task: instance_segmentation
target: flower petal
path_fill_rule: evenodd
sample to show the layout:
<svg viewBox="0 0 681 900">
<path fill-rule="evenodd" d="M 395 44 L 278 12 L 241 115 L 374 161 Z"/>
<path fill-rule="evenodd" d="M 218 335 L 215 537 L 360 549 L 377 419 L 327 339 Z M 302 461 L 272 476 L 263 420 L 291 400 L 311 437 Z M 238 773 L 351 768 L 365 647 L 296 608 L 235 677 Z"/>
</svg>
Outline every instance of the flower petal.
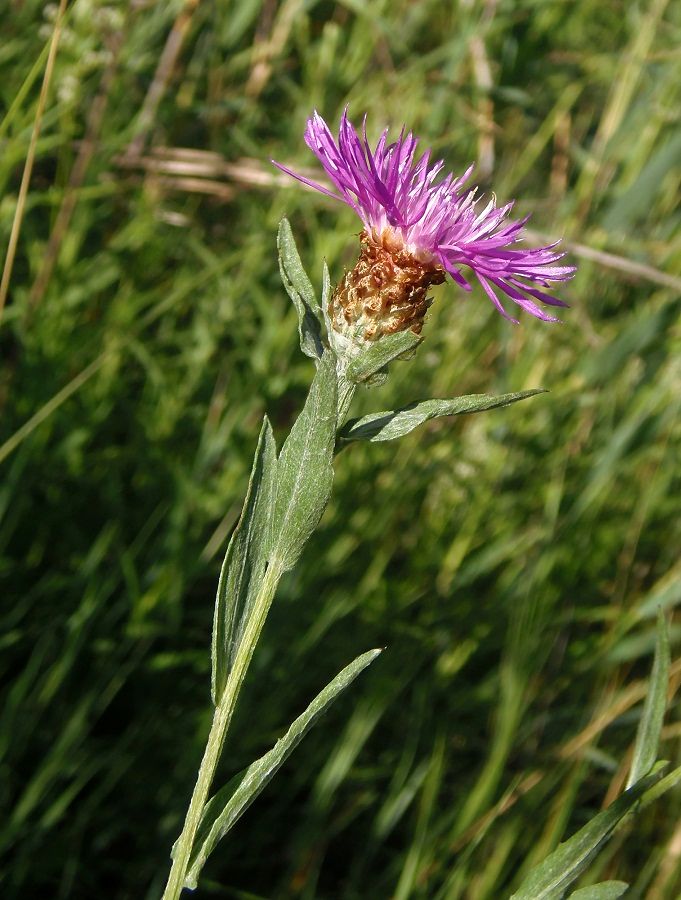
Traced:
<svg viewBox="0 0 681 900">
<path fill-rule="evenodd" d="M 499 312 L 514 323 L 496 294 L 497 289 L 531 315 L 546 321 L 558 321 L 533 301 L 555 307 L 566 307 L 565 302 L 540 289 L 573 278 L 575 267 L 555 265 L 564 255 L 553 250 L 559 242 L 536 248 L 518 247 L 528 217 L 515 220 L 510 218 L 513 202 L 498 207 L 494 194 L 484 204 L 477 196 L 477 188 L 464 188 L 473 170 L 472 165 L 460 176 L 446 175 L 438 181 L 444 167 L 441 159 L 431 165 L 431 153 L 428 149 L 415 161 L 418 139 L 403 128 L 396 142 L 388 143 L 388 131 L 384 129 L 373 151 L 367 139 L 365 115 L 360 136 L 349 120 L 347 106 L 341 117 L 337 139 L 316 109 L 306 124 L 305 141 L 318 158 L 339 193 L 333 192 L 278 163 L 277 167 L 308 186 L 350 206 L 356 211 L 368 233 L 379 236 L 389 228 L 391 243 L 401 239 L 406 249 L 422 258 L 437 260 L 463 290 L 470 291 L 471 286 L 461 273 L 460 266 L 469 266 Z"/>
</svg>

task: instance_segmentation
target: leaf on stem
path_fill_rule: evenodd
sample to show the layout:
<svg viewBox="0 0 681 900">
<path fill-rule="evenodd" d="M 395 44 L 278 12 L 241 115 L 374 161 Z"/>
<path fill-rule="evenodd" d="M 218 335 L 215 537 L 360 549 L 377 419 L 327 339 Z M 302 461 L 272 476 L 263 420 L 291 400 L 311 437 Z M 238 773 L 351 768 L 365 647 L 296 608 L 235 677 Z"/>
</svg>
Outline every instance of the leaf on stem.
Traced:
<svg viewBox="0 0 681 900">
<path fill-rule="evenodd" d="M 414 351 L 423 338 L 408 330 L 386 336 L 366 346 L 349 364 L 346 371 L 346 377 L 353 383 L 366 382 L 382 372 L 389 363 L 398 358 L 405 357 Z"/>
<path fill-rule="evenodd" d="M 330 496 L 333 478 L 333 458 L 336 434 L 338 390 L 335 355 L 327 349 L 321 359 L 304 407 L 285 442 L 277 463 L 277 486 L 274 506 L 273 537 L 271 560 L 283 572 L 293 567 L 310 535 L 318 524 Z"/>
<path fill-rule="evenodd" d="M 571 883 L 578 877 L 601 847 L 610 837 L 618 824 L 647 791 L 662 779 L 666 764 L 660 764 L 651 774 L 640 780 L 614 801 L 607 809 L 600 813 L 568 840 L 557 847 L 544 862 L 531 871 L 517 892 L 512 896 L 511 900 L 560 900 Z"/>
<path fill-rule="evenodd" d="M 374 649 L 363 654 L 342 670 L 316 697 L 301 716 L 297 718 L 269 752 L 251 764 L 246 770 L 213 796 L 207 803 L 197 832 L 185 885 L 193 890 L 196 886 L 198 876 L 209 855 L 219 841 L 231 828 L 267 784 L 316 721 L 337 697 L 380 653 L 381 649 Z"/>
<path fill-rule="evenodd" d="M 302 265 L 290 225 L 287 219 L 283 218 L 280 224 L 277 239 L 281 277 L 286 290 L 294 304 L 298 314 L 300 345 L 304 354 L 316 360 L 321 359 L 324 351 L 322 336 L 322 314 L 312 285 Z"/>
<path fill-rule="evenodd" d="M 657 757 L 660 738 L 666 706 L 666 702 L 670 665 L 670 645 L 667 625 L 663 612 L 658 610 L 656 646 L 650 683 L 637 733 L 629 778 L 626 787 L 629 787 L 652 769 Z"/>
<path fill-rule="evenodd" d="M 276 485 L 277 466 L 275 441 L 269 421 L 265 416 L 261 430 L 242 512 L 229 544 L 221 570 L 216 599 L 212 640 L 212 695 L 215 706 L 219 703 L 250 606 L 262 583 L 270 550 L 272 509 Z"/>
<path fill-rule="evenodd" d="M 331 284 L 330 275 L 327 262 L 324 259 L 322 274 L 322 313 L 326 313 L 331 296 Z"/>
<path fill-rule="evenodd" d="M 544 393 L 543 388 L 506 394 L 497 396 L 482 394 L 467 395 L 450 399 L 433 399 L 413 403 L 400 409 L 378 412 L 348 422 L 339 434 L 339 438 L 344 441 L 358 440 L 385 441 L 402 437 L 432 418 L 478 412 L 505 406 L 534 395 Z"/>
<path fill-rule="evenodd" d="M 607 881 L 591 886 L 584 887 L 570 894 L 568 900 L 617 900 L 627 891 L 629 886 L 627 883 L 619 881 Z"/>
<path fill-rule="evenodd" d="M 329 304 L 332 294 L 332 289 L 329 269 L 326 260 L 324 260 L 322 274 L 322 295 L 321 310 L 329 341 L 333 347 L 334 333 L 333 328 L 329 314 Z"/>
<path fill-rule="evenodd" d="M 681 766 L 670 772 L 645 793 L 641 800 L 638 809 L 640 811 L 651 805 L 666 793 L 677 786 L 681 781 Z"/>
</svg>

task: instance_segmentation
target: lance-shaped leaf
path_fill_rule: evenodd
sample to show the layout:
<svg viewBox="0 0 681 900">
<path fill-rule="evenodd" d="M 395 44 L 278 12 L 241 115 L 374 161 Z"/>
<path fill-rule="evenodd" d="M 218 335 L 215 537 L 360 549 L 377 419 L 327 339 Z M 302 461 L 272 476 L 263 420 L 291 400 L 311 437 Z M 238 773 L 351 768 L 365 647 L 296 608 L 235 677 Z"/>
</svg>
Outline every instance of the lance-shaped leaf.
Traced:
<svg viewBox="0 0 681 900">
<path fill-rule="evenodd" d="M 414 351 L 422 339 L 411 331 L 407 330 L 383 337 L 375 342 L 369 342 L 352 360 L 348 366 L 345 374 L 349 381 L 356 383 L 368 381 L 383 371 L 389 363 L 400 357 L 406 357 Z"/>
<path fill-rule="evenodd" d="M 322 295 L 321 310 L 328 337 L 329 337 L 329 342 L 333 347 L 333 338 L 334 334 L 329 312 L 329 304 L 332 293 L 330 274 L 326 260 L 324 260 L 322 274 Z"/>
<path fill-rule="evenodd" d="M 321 359 L 324 349 L 322 338 L 322 316 L 313 287 L 303 267 L 288 219 L 284 218 L 280 223 L 277 241 L 281 277 L 287 292 L 291 298 L 298 314 L 300 344 L 302 352 L 316 360 Z"/>
<path fill-rule="evenodd" d="M 651 770 L 657 758 L 659 744 L 665 711 L 670 665 L 670 648 L 668 630 L 664 615 L 660 609 L 658 613 L 656 647 L 650 682 L 637 734 L 627 788 Z"/>
<path fill-rule="evenodd" d="M 212 640 L 212 697 L 215 704 L 219 703 L 250 606 L 262 583 L 270 547 L 272 510 L 275 490 L 277 466 L 275 441 L 269 421 L 266 416 L 262 425 L 241 517 L 232 535 L 222 567 L 217 590 Z"/>
<path fill-rule="evenodd" d="M 381 649 L 374 649 L 358 657 L 338 674 L 316 697 L 302 715 L 298 717 L 270 751 L 251 765 L 216 794 L 207 803 L 196 835 L 185 885 L 195 889 L 198 876 L 209 855 L 219 840 L 228 832 L 243 813 L 264 788 L 311 727 L 337 697 L 380 653 Z"/>
<path fill-rule="evenodd" d="M 655 802 L 666 793 L 677 786 L 681 781 L 681 767 L 677 767 L 666 775 L 650 789 L 645 794 L 642 798 L 638 810 L 643 810 Z"/>
<path fill-rule="evenodd" d="M 618 900 L 628 889 L 628 884 L 620 881 L 609 881 L 582 888 L 570 894 L 568 900 Z"/>
<path fill-rule="evenodd" d="M 450 416 L 483 411 L 505 406 L 534 395 L 545 392 L 541 389 L 535 389 L 526 391 L 504 394 L 496 396 L 484 394 L 467 395 L 450 399 L 433 399 L 414 403 L 397 410 L 377 412 L 348 422 L 339 434 L 340 439 L 344 441 L 358 440 L 383 441 L 395 439 L 407 434 L 428 420 L 442 416 Z"/>
<path fill-rule="evenodd" d="M 304 407 L 283 446 L 277 465 L 277 485 L 274 512 L 271 560 L 283 572 L 293 567 L 310 535 L 318 524 L 330 496 L 333 478 L 333 458 L 337 417 L 337 396 L 338 392 L 335 355 L 327 349 L 320 361 Z"/>
<path fill-rule="evenodd" d="M 619 797 L 604 811 L 596 815 L 590 822 L 564 843 L 560 844 L 548 858 L 531 872 L 510 900 L 561 900 L 570 884 L 578 877 L 601 847 L 609 838 L 620 821 L 648 790 L 661 780 L 666 764 L 660 764 L 656 771 L 639 781 Z"/>
</svg>

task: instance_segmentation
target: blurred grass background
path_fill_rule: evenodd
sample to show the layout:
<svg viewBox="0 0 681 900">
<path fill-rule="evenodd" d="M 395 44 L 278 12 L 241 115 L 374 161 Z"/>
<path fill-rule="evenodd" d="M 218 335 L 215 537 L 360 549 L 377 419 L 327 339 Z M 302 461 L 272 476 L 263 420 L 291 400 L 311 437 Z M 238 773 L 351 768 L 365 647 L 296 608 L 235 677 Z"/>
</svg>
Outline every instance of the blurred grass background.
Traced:
<svg viewBox="0 0 681 900">
<path fill-rule="evenodd" d="M 54 26 L 61 27 L 0 335 L 0 571 L 2 579 L 0 770 L 3 898 L 158 897 L 209 727 L 209 638 L 218 567 L 243 497 L 261 416 L 267 410 L 281 439 L 303 401 L 313 368 L 298 350 L 295 314 L 278 280 L 274 235 L 282 214 L 290 217 L 304 261 L 318 281 L 325 256 L 336 279 L 355 258 L 358 224 L 350 211 L 285 181 L 267 160 L 315 169 L 301 132 L 313 106 L 334 122 L 347 101 L 356 119 L 367 110 L 371 135 L 406 122 L 457 172 L 476 159 L 481 187 L 531 213 L 536 235 L 566 237 L 581 268 L 564 295 L 572 305 L 563 325 L 547 326 L 526 315 L 516 329 L 499 317 L 480 290 L 469 300 L 450 284 L 439 289 L 416 362 L 396 367 L 390 382 L 357 398 L 358 413 L 434 396 L 547 387 L 552 393 L 482 416 L 432 422 L 399 443 L 351 447 L 339 456 L 334 498 L 319 531 L 275 602 L 220 769 L 224 780 L 265 750 L 343 664 L 373 645 L 388 649 L 318 726 L 209 862 L 197 898 L 503 898 L 525 872 L 622 789 L 651 659 L 656 607 L 674 608 L 681 598 L 680 530 L 681 280 L 681 4 L 661 0 L 391 1 L 240 0 L 109 3 L 76 0 L 60 10 L 34 0 L 5 0 L 0 21 L 0 236 L 6 252 Z M 678 790 L 622 828 L 583 881 L 612 876 L 632 882 L 631 897 L 673 900 L 681 895 L 681 836 Z M 662 756 L 681 763 L 678 700 L 672 700 Z M 672 668 L 671 697 L 681 680 L 679 658 Z"/>
</svg>

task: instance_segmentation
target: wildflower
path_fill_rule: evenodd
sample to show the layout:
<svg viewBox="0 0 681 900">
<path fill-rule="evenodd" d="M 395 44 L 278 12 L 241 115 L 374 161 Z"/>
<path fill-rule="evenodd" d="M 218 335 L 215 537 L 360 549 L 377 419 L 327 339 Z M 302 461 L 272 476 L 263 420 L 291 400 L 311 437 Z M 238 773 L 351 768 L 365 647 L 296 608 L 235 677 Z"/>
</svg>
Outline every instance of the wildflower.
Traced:
<svg viewBox="0 0 681 900">
<path fill-rule="evenodd" d="M 564 307 L 568 305 L 543 289 L 572 277 L 575 267 L 554 265 L 564 254 L 553 251 L 556 243 L 539 248 L 513 247 L 522 238 L 526 219 L 514 220 L 509 217 L 513 202 L 497 208 L 494 197 L 483 206 L 474 189 L 464 187 L 474 167 L 470 166 L 460 178 L 450 174 L 437 181 L 445 163 L 430 163 L 430 150 L 414 161 L 418 139 L 403 129 L 398 140 L 388 144 L 385 130 L 372 151 L 366 137 L 366 116 L 360 137 L 344 111 L 336 140 L 322 117 L 315 111 L 307 123 L 305 139 L 336 188 L 335 192 L 275 162 L 280 169 L 309 186 L 354 208 L 364 226 L 360 235 L 361 251 L 356 267 L 342 278 L 330 302 L 329 314 L 335 330 L 366 340 L 409 328 L 419 334 L 430 301 L 426 293 L 432 285 L 443 283 L 447 274 L 466 292 L 473 288 L 460 269 L 470 269 L 500 313 L 517 324 L 499 299 L 499 292 L 533 316 L 546 321 L 558 321 L 539 306 Z"/>
</svg>

